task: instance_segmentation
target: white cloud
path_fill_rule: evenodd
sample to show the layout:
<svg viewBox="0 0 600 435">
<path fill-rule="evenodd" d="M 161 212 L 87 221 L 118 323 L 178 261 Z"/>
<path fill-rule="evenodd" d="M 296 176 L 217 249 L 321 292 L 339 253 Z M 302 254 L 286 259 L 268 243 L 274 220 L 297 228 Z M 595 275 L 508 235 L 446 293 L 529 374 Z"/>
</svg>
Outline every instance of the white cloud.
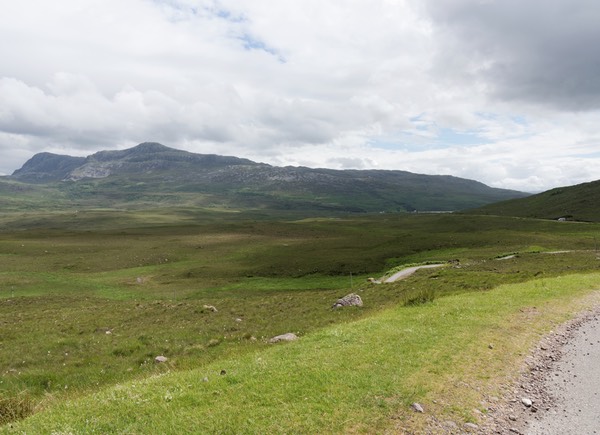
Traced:
<svg viewBox="0 0 600 435">
<path fill-rule="evenodd" d="M 597 35 L 598 8 L 588 0 L 575 4 L 566 0 L 551 2 L 481 2 L 474 0 L 454 0 L 443 3 L 411 0 L 279 0 L 60 0 L 52 3 L 24 0 L 1 5 L 0 38 L 11 43 L 0 45 L 0 173 L 11 173 L 35 152 L 46 151 L 85 155 L 101 149 L 124 148 L 149 139 L 196 152 L 231 154 L 271 163 L 341 168 L 379 168 L 450 174 L 476 179 L 495 186 L 534 190 L 595 179 L 600 159 L 595 153 L 600 140 L 597 103 L 597 55 L 580 44 Z"/>
</svg>

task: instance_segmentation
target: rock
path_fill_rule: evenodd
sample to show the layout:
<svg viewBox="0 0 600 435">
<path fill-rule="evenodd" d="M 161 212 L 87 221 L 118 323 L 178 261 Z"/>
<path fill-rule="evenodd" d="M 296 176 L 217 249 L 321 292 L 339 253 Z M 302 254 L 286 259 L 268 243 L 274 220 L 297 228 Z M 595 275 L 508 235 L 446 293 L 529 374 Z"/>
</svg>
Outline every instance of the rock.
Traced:
<svg viewBox="0 0 600 435">
<path fill-rule="evenodd" d="M 479 428 L 478 425 L 477 425 L 473 423 L 465 423 L 464 426 L 466 429 L 473 430 L 477 430 Z"/>
<path fill-rule="evenodd" d="M 209 382 L 209 381 L 208 377 L 204 377 L 202 381 L 203 382 Z"/>
<path fill-rule="evenodd" d="M 156 362 L 154 363 L 163 363 L 167 361 L 168 359 L 167 357 L 160 355 L 161 356 L 156 356 L 154 361 Z"/>
<path fill-rule="evenodd" d="M 217 309 L 217 308 L 211 305 L 204 305 L 203 308 L 210 311 L 215 312 L 219 311 Z"/>
<path fill-rule="evenodd" d="M 526 407 L 531 407 L 533 403 L 529 398 L 522 398 L 521 401 Z"/>
<path fill-rule="evenodd" d="M 363 306 L 363 304 L 362 300 L 360 296 L 354 293 L 351 293 L 337 300 L 335 304 L 331 308 L 336 308 L 348 306 Z"/>
<path fill-rule="evenodd" d="M 277 343 L 283 341 L 293 341 L 298 339 L 298 337 L 293 333 L 287 333 L 285 334 L 279 335 L 274 337 L 269 340 L 269 343 Z"/>
<path fill-rule="evenodd" d="M 424 412 L 424 410 L 421 404 L 414 402 L 411 406 L 412 409 L 417 412 L 422 413 Z"/>
<path fill-rule="evenodd" d="M 237 318 L 236 317 L 235 322 L 240 323 L 242 322 L 242 319 L 241 318 Z"/>
<path fill-rule="evenodd" d="M 489 344 L 488 347 L 490 349 L 494 349 L 494 345 L 493 344 Z"/>
</svg>

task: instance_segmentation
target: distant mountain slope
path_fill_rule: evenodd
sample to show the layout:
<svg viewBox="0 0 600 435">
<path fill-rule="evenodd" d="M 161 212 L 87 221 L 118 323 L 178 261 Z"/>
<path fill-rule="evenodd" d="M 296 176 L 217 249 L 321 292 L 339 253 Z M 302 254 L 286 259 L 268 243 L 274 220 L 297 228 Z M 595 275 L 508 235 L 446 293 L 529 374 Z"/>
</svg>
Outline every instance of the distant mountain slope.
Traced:
<svg viewBox="0 0 600 435">
<path fill-rule="evenodd" d="M 239 208 L 288 209 L 302 209 L 363 212 L 386 211 L 453 211 L 526 195 L 520 192 L 492 188 L 476 181 L 449 176 L 422 175 L 403 171 L 314 169 L 303 167 L 276 167 L 235 157 L 196 154 L 167 147 L 157 143 L 143 143 L 133 148 L 119 151 L 103 151 L 81 158 L 44 153 L 36 155 L 8 178 L 28 183 L 47 183 L 60 191 L 60 196 L 80 206 L 131 207 L 173 205 Z"/>
<path fill-rule="evenodd" d="M 64 155 L 60 155 L 43 152 L 35 155 L 23 165 L 23 167 L 12 174 L 12 178 L 23 181 L 38 183 L 42 183 L 50 181 L 60 180 L 68 177 L 71 172 L 82 165 L 86 159 L 82 157 L 75 157 Z"/>
<path fill-rule="evenodd" d="M 568 220 L 587 221 L 600 221 L 600 181 L 594 181 L 573 186 L 556 188 L 524 198 L 509 200 L 488 205 L 468 211 L 470 213 L 509 216 L 526 217 L 548 219 L 558 219 L 563 218 Z"/>
</svg>

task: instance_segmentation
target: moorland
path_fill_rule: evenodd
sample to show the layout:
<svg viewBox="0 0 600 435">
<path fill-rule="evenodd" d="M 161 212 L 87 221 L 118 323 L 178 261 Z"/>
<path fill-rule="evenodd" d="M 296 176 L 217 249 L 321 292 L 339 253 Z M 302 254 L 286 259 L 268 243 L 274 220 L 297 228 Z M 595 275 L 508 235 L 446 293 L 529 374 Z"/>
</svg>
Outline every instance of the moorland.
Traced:
<svg viewBox="0 0 600 435">
<path fill-rule="evenodd" d="M 0 236 L 1 404 L 3 431 L 30 432 L 47 429 L 76 432 L 144 433 L 154 428 L 161 432 L 215 433 L 379 431 L 414 423 L 409 404 L 420 401 L 437 413 L 460 422 L 476 420 L 483 394 L 501 386 L 530 344 L 554 323 L 567 317 L 575 302 L 597 285 L 599 260 L 596 246 L 599 224 L 457 214 L 367 214 L 303 219 L 291 213 L 229 212 L 195 209 L 160 209 L 140 211 L 97 210 L 3 213 Z M 448 263 L 443 268 L 421 270 L 406 280 L 380 285 L 367 282 L 368 277 L 378 278 L 403 266 L 429 262 Z M 352 291 L 362 296 L 364 306 L 332 310 L 332 303 Z M 301 339 L 284 345 L 270 345 L 267 338 L 292 331 Z M 514 319 L 534 311 L 537 316 L 521 318 L 522 328 Z M 153 361 L 160 354 L 169 359 L 160 365 Z M 487 344 L 496 342 L 493 362 Z"/>
<path fill-rule="evenodd" d="M 317 172 L 300 171 L 306 184 L 291 196 L 275 187 L 284 172 L 236 159 L 234 166 L 250 166 L 267 185 L 237 183 L 212 185 L 215 175 L 233 162 L 208 157 L 212 191 L 198 185 L 203 170 L 184 183 L 182 165 L 207 158 L 180 153 L 152 143 L 132 150 L 78 159 L 39 155 L 21 173 L 29 182 L 9 177 L 0 181 L 0 433 L 398 433 L 465 429 L 465 423 L 484 424 L 489 408 L 510 395 L 512 385 L 532 345 L 557 324 L 598 301 L 600 223 L 579 216 L 594 217 L 590 201 L 571 200 L 582 187 L 560 189 L 560 194 L 541 194 L 458 213 L 413 213 L 404 201 L 418 199 L 429 210 L 524 196 L 520 193 L 490 191 L 464 180 L 421 177 L 405 191 L 376 177 L 407 174 L 377 173 L 353 199 L 351 177 L 332 191 Z M 436 263 L 443 266 L 421 270 L 401 281 L 379 284 L 386 277 L 406 267 Z M 353 292 L 361 297 L 363 306 L 331 309 L 337 300 Z M 551 207 L 560 196 L 572 213 L 560 222 Z M 270 343 L 271 337 L 291 332 L 300 338 L 290 343 Z M 444 207 L 436 207 L 436 198 L 444 197 L 443 184 L 454 183 Z M 90 170 L 101 178 L 64 179 Z M 380 206 L 393 197 L 396 202 L 383 214 Z M 163 161 L 176 162 L 176 169 L 161 166 Z M 419 403 L 426 412 L 414 412 L 413 403 Z M 527 208 L 542 215 L 527 216 Z M 331 172 L 326 177 L 348 177 Z"/>
</svg>

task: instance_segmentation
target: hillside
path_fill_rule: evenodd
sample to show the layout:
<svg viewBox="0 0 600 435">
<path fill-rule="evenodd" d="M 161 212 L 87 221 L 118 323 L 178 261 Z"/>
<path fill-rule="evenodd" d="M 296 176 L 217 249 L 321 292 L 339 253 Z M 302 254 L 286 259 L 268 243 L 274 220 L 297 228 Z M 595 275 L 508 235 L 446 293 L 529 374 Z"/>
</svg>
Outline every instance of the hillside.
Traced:
<svg viewBox="0 0 600 435">
<path fill-rule="evenodd" d="M 572 186 L 552 189 L 532 196 L 504 201 L 488 205 L 468 211 L 468 213 L 478 214 L 535 218 L 548 219 L 562 219 L 580 221 L 600 221 L 600 180 Z"/>
<path fill-rule="evenodd" d="M 476 181 L 450 176 L 416 174 L 404 171 L 386 170 L 337 170 L 300 167 L 277 167 L 235 157 L 199 154 L 173 149 L 157 143 L 143 143 L 133 148 L 119 151 L 101 151 L 84 158 L 43 153 L 36 155 L 10 176 L 9 180 L 46 187 L 55 191 L 52 197 L 63 198 L 63 205 L 82 207 L 107 207 L 136 208 L 152 206 L 187 206 L 237 209 L 242 208 L 292 210 L 312 210 L 338 212 L 377 212 L 452 211 L 481 206 L 490 203 L 527 195 L 521 192 L 492 188 Z"/>
</svg>

